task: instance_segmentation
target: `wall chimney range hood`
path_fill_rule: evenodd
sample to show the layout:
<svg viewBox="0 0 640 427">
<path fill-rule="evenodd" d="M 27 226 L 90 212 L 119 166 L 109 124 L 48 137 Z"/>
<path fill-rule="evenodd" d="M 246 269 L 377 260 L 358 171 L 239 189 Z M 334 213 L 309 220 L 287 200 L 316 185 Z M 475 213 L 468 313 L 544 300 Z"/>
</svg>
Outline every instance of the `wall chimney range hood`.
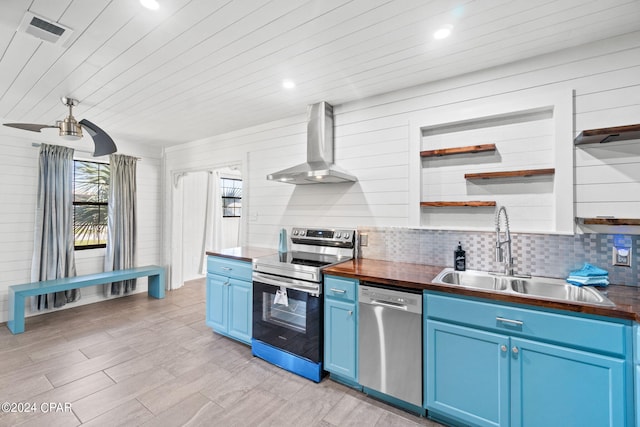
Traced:
<svg viewBox="0 0 640 427">
<path fill-rule="evenodd" d="M 334 164 L 333 117 L 333 107 L 325 102 L 309 105 L 307 111 L 307 162 L 302 164 L 267 175 L 266 179 L 293 184 L 309 184 L 355 182 L 357 178 L 345 172 Z"/>
</svg>

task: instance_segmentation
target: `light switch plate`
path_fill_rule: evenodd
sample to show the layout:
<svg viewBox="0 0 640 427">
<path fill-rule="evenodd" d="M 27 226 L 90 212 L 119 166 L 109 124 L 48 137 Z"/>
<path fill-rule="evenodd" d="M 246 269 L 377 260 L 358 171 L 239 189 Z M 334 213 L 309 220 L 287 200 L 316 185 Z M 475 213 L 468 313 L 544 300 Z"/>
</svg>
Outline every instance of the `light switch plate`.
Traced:
<svg viewBox="0 0 640 427">
<path fill-rule="evenodd" d="M 617 266 L 631 267 L 631 247 L 617 247 L 613 247 L 612 261 L 612 265 Z"/>
</svg>

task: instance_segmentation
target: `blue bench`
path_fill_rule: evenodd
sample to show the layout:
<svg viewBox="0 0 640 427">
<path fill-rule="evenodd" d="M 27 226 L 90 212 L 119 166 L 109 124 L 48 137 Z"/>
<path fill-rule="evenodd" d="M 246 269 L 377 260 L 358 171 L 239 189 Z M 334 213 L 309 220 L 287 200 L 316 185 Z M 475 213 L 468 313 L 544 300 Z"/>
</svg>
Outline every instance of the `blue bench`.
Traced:
<svg viewBox="0 0 640 427">
<path fill-rule="evenodd" d="M 148 276 L 148 295 L 158 299 L 165 298 L 165 269 L 159 266 L 151 265 L 142 267 L 104 272 L 65 278 L 9 286 L 8 290 L 9 316 L 7 327 L 14 334 L 24 333 L 25 324 L 25 299 L 29 297 L 64 291 L 84 287 L 111 283 L 120 281 Z"/>
</svg>

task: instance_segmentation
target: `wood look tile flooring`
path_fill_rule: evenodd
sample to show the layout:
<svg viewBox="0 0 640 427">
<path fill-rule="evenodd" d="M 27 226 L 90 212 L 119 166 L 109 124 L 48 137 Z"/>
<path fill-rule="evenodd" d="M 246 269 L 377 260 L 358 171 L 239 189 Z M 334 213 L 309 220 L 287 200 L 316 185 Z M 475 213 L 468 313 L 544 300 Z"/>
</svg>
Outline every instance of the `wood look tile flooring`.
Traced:
<svg viewBox="0 0 640 427">
<path fill-rule="evenodd" d="M 204 279 L 187 282 L 183 288 L 168 292 L 164 300 L 151 299 L 145 293 L 27 318 L 25 333 L 13 336 L 4 324 L 0 324 L 0 402 L 26 403 L 31 411 L 0 412 L 0 426 L 184 426 L 441 426 L 436 423 L 394 408 L 328 379 L 316 384 L 252 356 L 249 347 L 214 333 L 204 324 L 205 302 Z"/>
</svg>

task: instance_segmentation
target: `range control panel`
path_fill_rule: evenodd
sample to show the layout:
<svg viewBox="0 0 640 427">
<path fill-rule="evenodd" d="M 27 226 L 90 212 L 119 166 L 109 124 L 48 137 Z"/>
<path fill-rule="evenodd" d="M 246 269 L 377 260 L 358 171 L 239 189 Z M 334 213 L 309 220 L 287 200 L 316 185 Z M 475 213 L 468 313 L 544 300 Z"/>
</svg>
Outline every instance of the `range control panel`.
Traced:
<svg viewBox="0 0 640 427">
<path fill-rule="evenodd" d="M 296 228 L 298 227 L 292 229 L 291 236 L 291 240 L 296 243 L 310 243 L 315 242 L 320 245 L 324 244 L 329 245 L 337 245 L 354 244 L 356 231 L 352 229 L 327 229 L 305 228 Z"/>
</svg>

